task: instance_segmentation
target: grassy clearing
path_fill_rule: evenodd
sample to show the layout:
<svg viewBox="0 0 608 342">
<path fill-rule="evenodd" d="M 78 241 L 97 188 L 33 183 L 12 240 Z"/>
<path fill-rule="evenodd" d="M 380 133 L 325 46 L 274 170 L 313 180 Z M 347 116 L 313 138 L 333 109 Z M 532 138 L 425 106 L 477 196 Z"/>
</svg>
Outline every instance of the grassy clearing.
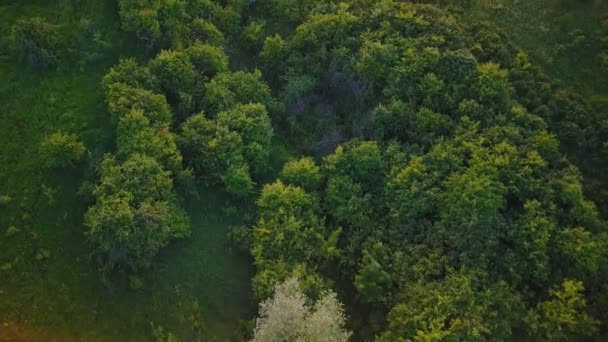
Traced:
<svg viewBox="0 0 608 342">
<path fill-rule="evenodd" d="M 231 250 L 226 235 L 227 227 L 239 218 L 227 219 L 222 213 L 223 200 L 214 195 L 214 191 L 202 192 L 202 198 L 187 205 L 192 221 L 192 237 L 174 244 L 164 251 L 158 264 L 141 278 L 143 287 L 138 290 L 111 291 L 103 286 L 89 257 L 90 247 L 86 244 L 82 219 L 87 206 L 76 194 L 84 176 L 83 168 L 64 172 L 46 172 L 38 158 L 38 143 L 47 134 L 59 129 L 76 133 L 82 137 L 94 157 L 112 149 L 114 128 L 109 124 L 99 83 L 106 70 L 122 56 L 134 55 L 121 35 L 113 1 L 29 1 L 26 5 L 19 3 L 0 5 L 0 32 L 6 33 L 11 24 L 21 16 L 43 16 L 69 30 L 84 17 L 92 21 L 110 44 L 101 60 L 84 65 L 66 63 L 55 72 L 33 73 L 6 57 L 0 58 L 0 195 L 10 195 L 11 201 L 0 209 L 0 340 L 47 340 L 51 338 L 73 340 L 148 340 L 151 334 L 151 322 L 184 335 L 196 333 L 223 341 L 230 338 L 238 327 L 238 320 L 251 313 L 250 293 L 251 261 Z"/>
<path fill-rule="evenodd" d="M 472 0 L 463 17 L 469 21 L 488 20 L 494 23 L 507 33 L 516 44 L 530 55 L 533 61 L 542 66 L 550 76 L 560 80 L 580 93 L 598 100 L 608 95 L 608 84 L 605 80 L 605 74 L 601 70 L 599 55 L 601 45 L 596 42 L 600 35 L 601 19 L 608 16 L 608 2 L 600 0 L 572 1 L 546 0 Z"/>
<path fill-rule="evenodd" d="M 226 340 L 234 336 L 238 327 L 238 320 L 249 316 L 253 307 L 250 292 L 250 280 L 253 271 L 248 260 L 232 248 L 226 236 L 226 227 L 237 221 L 222 216 L 223 200 L 208 193 L 199 200 L 189 203 L 188 210 L 192 219 L 192 237 L 172 245 L 163 252 L 154 268 L 141 278 L 143 287 L 137 290 L 110 291 L 102 285 L 87 255 L 88 249 L 82 235 L 81 214 L 83 207 L 70 211 L 64 206 L 78 206 L 78 199 L 73 196 L 76 190 L 67 183 L 60 187 L 61 208 L 44 208 L 32 213 L 32 230 L 39 237 L 32 240 L 31 231 L 23 229 L 13 237 L 2 237 L 3 264 L 8 253 L 13 256 L 11 269 L 1 271 L 7 280 L 0 287 L 1 321 L 8 324 L 4 332 L 0 331 L 0 339 L 19 330 L 19 336 L 26 336 L 22 330 L 27 326 L 41 336 L 67 336 L 74 339 L 125 340 L 146 340 L 151 336 L 151 322 L 186 336 L 197 333 L 211 339 Z M 48 251 L 49 257 L 37 257 L 42 251 Z"/>
</svg>

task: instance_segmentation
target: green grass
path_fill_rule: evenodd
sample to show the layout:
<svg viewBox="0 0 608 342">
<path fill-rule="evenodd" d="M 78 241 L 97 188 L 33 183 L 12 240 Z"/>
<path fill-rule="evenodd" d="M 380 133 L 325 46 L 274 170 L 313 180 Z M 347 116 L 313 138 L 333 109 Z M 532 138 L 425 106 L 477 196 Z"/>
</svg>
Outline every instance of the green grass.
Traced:
<svg viewBox="0 0 608 342">
<path fill-rule="evenodd" d="M 94 157 L 112 149 L 115 129 L 109 123 L 100 86 L 101 78 L 120 57 L 136 54 L 120 33 L 113 1 L 29 1 L 25 4 L 0 5 L 0 32 L 6 33 L 10 25 L 21 16 L 37 15 L 62 24 L 67 31 L 84 16 L 92 20 L 110 43 L 103 60 L 85 65 L 65 63 L 55 72 L 33 73 L 6 56 L 0 56 L 0 195 L 9 195 L 12 201 L 0 210 L 0 340 L 148 340 L 151 335 L 151 321 L 184 336 L 191 336 L 196 329 L 208 340 L 225 340 L 233 337 L 241 319 L 251 317 L 253 308 L 250 279 L 253 271 L 250 259 L 232 250 L 226 235 L 229 226 L 239 221 L 239 217 L 229 218 L 223 214 L 224 199 L 214 191 L 202 191 L 201 199 L 186 204 L 192 220 L 192 237 L 174 243 L 161 252 L 154 267 L 142 276 L 143 287 L 139 289 L 110 290 L 102 284 L 89 254 L 91 249 L 84 236 L 83 217 L 87 206 L 76 193 L 84 177 L 84 166 L 75 170 L 49 172 L 43 169 L 37 153 L 39 141 L 47 134 L 58 129 L 78 133 L 83 139 Z M 7 237 L 6 230 L 13 225 L 20 231 Z"/>
<path fill-rule="evenodd" d="M 2 271 L 5 281 L 0 286 L 1 323 L 7 323 L 5 334 L 19 332 L 20 336 L 26 336 L 23 328 L 44 336 L 66 336 L 71 339 L 126 340 L 146 340 L 151 334 L 150 322 L 155 322 L 186 337 L 194 331 L 192 324 L 203 323 L 202 333 L 208 341 L 214 338 L 222 341 L 236 336 L 239 320 L 251 316 L 253 307 L 250 291 L 250 281 L 253 271 L 250 261 L 231 247 L 226 234 L 228 225 L 239 221 L 225 218 L 222 213 L 223 200 L 210 193 L 195 201 L 190 201 L 187 208 L 192 220 L 192 237 L 172 244 L 161 253 L 153 269 L 143 274 L 143 288 L 136 290 L 127 289 L 109 290 L 103 286 L 88 256 L 88 249 L 82 233 L 82 215 L 84 208 L 74 195 L 77 182 L 67 182 L 59 188 L 58 197 L 62 199 L 53 210 L 43 203 L 32 214 L 32 231 L 38 233 L 38 240 L 33 239 L 24 224 L 16 225 L 22 230 L 13 237 L 2 236 L 3 264 L 8 252 L 12 252 L 10 260 L 14 265 L 11 270 Z M 42 249 L 48 250 L 51 256 L 46 260 L 36 260 L 35 254 Z M 4 334 L 0 328 L 0 341 Z M 193 308 L 195 302 L 200 309 Z"/>
</svg>

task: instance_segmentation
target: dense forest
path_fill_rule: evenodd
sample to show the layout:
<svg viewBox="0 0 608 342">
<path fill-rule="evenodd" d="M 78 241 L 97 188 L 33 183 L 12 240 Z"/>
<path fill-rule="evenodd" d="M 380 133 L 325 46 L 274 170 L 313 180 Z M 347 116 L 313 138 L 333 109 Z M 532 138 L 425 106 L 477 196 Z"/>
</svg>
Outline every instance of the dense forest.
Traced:
<svg viewBox="0 0 608 342">
<path fill-rule="evenodd" d="M 417 0 L 4 0 L 0 6 L 0 341 L 487 341 L 604 340 L 608 334 L 608 155 L 608 3 L 601 0 Z"/>
</svg>

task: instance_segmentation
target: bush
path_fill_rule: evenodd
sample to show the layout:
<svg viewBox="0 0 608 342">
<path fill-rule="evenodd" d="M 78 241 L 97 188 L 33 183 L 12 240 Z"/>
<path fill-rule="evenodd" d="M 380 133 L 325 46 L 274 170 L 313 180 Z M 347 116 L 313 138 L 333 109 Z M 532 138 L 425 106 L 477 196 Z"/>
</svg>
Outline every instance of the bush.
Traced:
<svg viewBox="0 0 608 342">
<path fill-rule="evenodd" d="M 12 48 L 16 58 L 25 61 L 30 68 L 37 70 L 51 69 L 57 67 L 59 60 L 59 48 L 60 38 L 58 26 L 54 25 L 39 17 L 32 17 L 19 20 L 13 25 L 11 34 L 12 40 Z"/>
<path fill-rule="evenodd" d="M 70 133 L 65 133 L 61 131 L 58 131 L 46 137 L 40 144 L 39 153 L 46 167 L 61 167 L 74 166 L 74 163 L 80 161 L 85 156 L 86 148 L 77 135 Z"/>
<path fill-rule="evenodd" d="M 7 206 L 12 200 L 12 198 L 8 195 L 0 195 L 0 207 L 5 206 Z"/>
<path fill-rule="evenodd" d="M 248 169 L 246 165 L 242 165 L 237 167 L 230 167 L 222 178 L 224 184 L 227 192 L 235 196 L 240 198 L 244 198 L 253 193 L 253 191 L 255 184 L 252 180 Z"/>
</svg>

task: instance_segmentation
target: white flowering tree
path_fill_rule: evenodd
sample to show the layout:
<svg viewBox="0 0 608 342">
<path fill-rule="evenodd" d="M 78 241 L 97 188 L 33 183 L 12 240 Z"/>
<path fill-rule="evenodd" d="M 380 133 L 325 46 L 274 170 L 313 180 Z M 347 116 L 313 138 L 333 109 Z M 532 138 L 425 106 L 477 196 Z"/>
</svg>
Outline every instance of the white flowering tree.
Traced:
<svg viewBox="0 0 608 342">
<path fill-rule="evenodd" d="M 342 305 L 338 300 L 334 292 L 329 291 L 325 293 L 313 304 L 308 303 L 306 296 L 302 293 L 298 279 L 291 278 L 276 286 L 274 296 L 261 303 L 259 317 L 256 321 L 256 325 L 252 342 L 278 342 L 282 341 L 323 342 L 337 342 L 348 341 L 351 333 L 344 328 L 346 318 Z"/>
</svg>

